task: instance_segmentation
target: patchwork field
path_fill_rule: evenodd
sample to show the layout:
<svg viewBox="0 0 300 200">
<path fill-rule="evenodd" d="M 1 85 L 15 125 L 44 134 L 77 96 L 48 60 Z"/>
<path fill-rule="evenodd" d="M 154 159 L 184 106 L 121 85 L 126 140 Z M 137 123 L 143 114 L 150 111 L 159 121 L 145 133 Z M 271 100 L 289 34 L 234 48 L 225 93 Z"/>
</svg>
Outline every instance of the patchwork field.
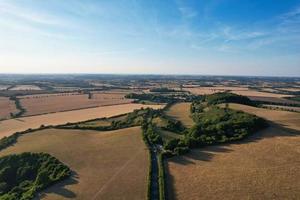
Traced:
<svg viewBox="0 0 300 200">
<path fill-rule="evenodd" d="M 3 119 L 10 118 L 10 114 L 12 113 L 16 113 L 19 111 L 16 108 L 15 102 L 10 100 L 9 98 L 5 97 L 0 97 L 0 120 Z"/>
<path fill-rule="evenodd" d="M 176 119 L 177 120 L 181 121 L 186 127 L 191 127 L 194 123 L 191 117 L 190 116 L 190 107 L 191 103 L 178 103 L 173 105 L 167 110 L 166 114 Z"/>
<path fill-rule="evenodd" d="M 250 88 L 242 87 L 195 87 L 193 88 L 184 88 L 184 90 L 188 91 L 194 94 L 201 95 L 206 95 L 215 93 L 220 92 L 224 92 L 228 91 L 233 93 L 245 96 L 268 97 L 275 97 L 279 98 L 284 97 L 288 97 L 292 95 L 278 94 L 267 92 L 261 92 L 249 89 Z"/>
<path fill-rule="evenodd" d="M 45 152 L 50 154 L 69 166 L 75 172 L 73 177 L 51 187 L 41 194 L 38 199 L 52 200 L 55 199 L 59 200 L 66 199 L 88 199 L 92 200 L 99 199 L 124 199 L 137 200 L 146 199 L 147 190 L 148 160 L 148 151 L 142 139 L 141 130 L 138 126 L 133 128 L 123 129 L 115 131 L 105 132 L 92 131 L 72 130 L 50 129 L 29 133 L 21 136 L 16 144 L 1 151 L 0 156 L 30 151 L 31 152 Z"/>
<path fill-rule="evenodd" d="M 274 122 L 270 127 L 249 137 L 248 139 L 232 144 L 212 146 L 194 150 L 190 153 L 184 156 L 172 158 L 167 161 L 167 182 L 169 194 L 171 199 L 253 199 L 297 199 L 300 195 L 300 164 L 300 113 L 266 109 L 237 104 L 229 104 L 230 108 L 254 114 Z"/>
<path fill-rule="evenodd" d="M 8 85 L 0 85 L 0 90 L 5 90 L 11 86 Z"/>
<path fill-rule="evenodd" d="M 35 85 L 17 85 L 13 87 L 8 90 L 41 90 L 41 88 Z"/>
<path fill-rule="evenodd" d="M 131 112 L 136 109 L 144 108 L 149 107 L 156 109 L 164 107 L 161 105 L 154 105 L 132 104 L 122 104 L 124 105 L 119 105 L 99 107 L 86 109 L 54 113 L 41 115 L 36 116 L 24 117 L 13 119 L 0 121 L 0 138 L 10 135 L 18 131 L 22 131 L 26 130 L 30 128 L 38 128 L 42 125 L 56 125 L 75 122 L 83 121 L 93 119 L 106 117 L 110 117 L 126 113 Z"/>
<path fill-rule="evenodd" d="M 274 103 L 289 104 L 296 104 L 300 105 L 300 102 L 298 101 L 293 100 L 289 99 L 274 97 L 261 97 L 253 96 L 249 96 L 250 99 L 254 101 L 260 101 Z"/>
<path fill-rule="evenodd" d="M 171 199 L 177 199 L 182 200 L 187 199 L 191 200 L 212 199 L 218 200 L 229 199 L 235 200 L 244 199 L 298 199 L 300 195 L 300 145 L 300 134 L 291 133 L 286 130 L 276 127 L 271 127 L 259 133 L 256 134 L 245 141 L 236 144 L 212 146 L 193 151 L 185 156 L 176 157 L 171 159 L 167 162 L 167 166 L 168 170 L 167 177 L 168 188 Z"/>
<path fill-rule="evenodd" d="M 21 98 L 21 104 L 25 109 L 26 111 L 24 115 L 25 116 L 57 112 L 86 108 L 101 106 L 113 105 L 130 103 L 132 100 L 124 98 L 124 94 L 116 93 L 99 93 L 90 95 L 86 94 L 72 93 L 62 93 L 64 94 L 40 95 L 36 95 L 26 96 Z"/>
<path fill-rule="evenodd" d="M 257 115 L 258 116 L 266 119 L 282 126 L 300 131 L 300 113 L 291 112 L 287 111 L 275 110 L 266 109 L 243 105 L 230 103 L 228 107 L 234 109 L 238 110 L 242 110 L 242 111 Z"/>
<path fill-rule="evenodd" d="M 287 106 L 273 105 L 264 104 L 264 106 L 274 109 L 280 109 L 289 110 L 293 111 L 300 112 L 300 107 Z"/>
</svg>

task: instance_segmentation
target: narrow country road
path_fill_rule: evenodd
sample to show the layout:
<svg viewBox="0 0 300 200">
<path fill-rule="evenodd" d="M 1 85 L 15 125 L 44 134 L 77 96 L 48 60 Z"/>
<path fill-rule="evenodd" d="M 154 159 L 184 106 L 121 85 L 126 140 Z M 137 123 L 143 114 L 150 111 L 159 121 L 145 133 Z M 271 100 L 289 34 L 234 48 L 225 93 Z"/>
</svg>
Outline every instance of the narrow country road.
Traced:
<svg viewBox="0 0 300 200">
<path fill-rule="evenodd" d="M 159 177 L 158 179 L 159 174 L 158 169 L 159 171 L 158 165 L 157 154 L 157 150 L 155 146 L 156 145 L 152 145 L 150 149 L 151 157 L 151 164 L 152 168 L 151 179 L 150 195 L 151 193 L 150 199 L 153 200 L 159 200 Z"/>
</svg>

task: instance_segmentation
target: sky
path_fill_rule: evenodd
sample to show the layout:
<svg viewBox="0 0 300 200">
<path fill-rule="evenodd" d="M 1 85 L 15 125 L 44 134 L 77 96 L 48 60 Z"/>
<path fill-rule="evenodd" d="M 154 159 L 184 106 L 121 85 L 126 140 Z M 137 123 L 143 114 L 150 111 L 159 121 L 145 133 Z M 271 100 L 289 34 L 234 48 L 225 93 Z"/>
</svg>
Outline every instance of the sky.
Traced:
<svg viewBox="0 0 300 200">
<path fill-rule="evenodd" d="M 80 0 L 0 0 L 0 73 L 107 73 L 130 74 L 167 74 L 232 75 L 285 76 L 300 76 L 300 0 Z"/>
</svg>

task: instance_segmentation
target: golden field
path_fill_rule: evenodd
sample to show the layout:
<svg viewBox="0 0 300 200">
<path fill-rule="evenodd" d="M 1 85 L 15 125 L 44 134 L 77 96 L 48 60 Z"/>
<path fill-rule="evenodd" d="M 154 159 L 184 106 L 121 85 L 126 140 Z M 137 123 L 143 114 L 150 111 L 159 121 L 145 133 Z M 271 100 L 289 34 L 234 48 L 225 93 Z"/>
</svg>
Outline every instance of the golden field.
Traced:
<svg viewBox="0 0 300 200">
<path fill-rule="evenodd" d="M 167 175 L 168 190 L 172 200 L 175 199 L 183 200 L 187 199 L 192 200 L 211 200 L 209 199 L 222 200 L 227 199 L 234 200 L 247 199 L 251 200 L 262 199 L 298 199 L 300 195 L 300 164 L 300 138 L 299 134 L 290 133 L 289 131 L 276 127 L 271 127 L 263 131 L 252 136 L 248 139 L 236 144 L 212 146 L 195 150 L 185 156 L 176 157 L 168 160 L 167 165 L 168 170 Z"/>
<path fill-rule="evenodd" d="M 254 107 L 245 105 L 230 103 L 229 108 L 237 110 L 242 110 L 242 111 L 250 113 L 266 119 L 284 127 L 294 129 L 300 131 L 300 113 L 285 111 L 277 110 L 273 110 L 261 108 Z"/>
<path fill-rule="evenodd" d="M 137 127 L 106 132 L 75 130 L 48 129 L 30 133 L 21 136 L 16 144 L 1 151 L 0 156 L 24 152 L 45 152 L 51 154 L 70 167 L 74 172 L 73 177 L 54 185 L 43 192 L 37 199 L 53 200 L 74 199 L 120 199 L 137 200 L 146 199 L 147 189 L 147 179 L 149 162 L 148 161 L 148 151 L 142 139 L 141 129 Z"/>
<path fill-rule="evenodd" d="M 124 98 L 125 94 L 117 93 L 100 93 L 92 94 L 90 100 L 88 94 L 72 93 L 63 93 L 59 94 L 53 94 L 45 95 L 46 94 L 39 95 L 30 95 L 19 97 L 21 102 L 22 107 L 25 108 L 26 112 L 23 116 L 27 116 L 41 114 L 57 112 L 94 107 L 111 105 L 124 104 L 132 102 L 132 100 Z"/>
<path fill-rule="evenodd" d="M 0 121 L 0 138 L 7 136 L 19 131 L 24 131 L 30 128 L 35 129 L 33 128 L 38 128 L 42 125 L 57 125 L 64 124 L 69 122 L 71 123 L 93 119 L 107 117 L 111 117 L 113 116 L 131 112 L 136 109 L 144 108 L 149 107 L 156 109 L 162 108 L 164 105 L 154 105 L 132 104 L 122 104 L 124 105 L 119 105 L 99 107 L 86 109 L 54 113 L 34 116 L 17 118 L 16 119 L 12 119 Z"/>
<path fill-rule="evenodd" d="M 7 97 L 0 97 L 0 120 L 3 119 L 10 118 L 10 113 L 16 113 L 19 111 L 16 108 L 15 103 L 16 102 L 12 101 Z"/>
<path fill-rule="evenodd" d="M 246 87 L 227 87 L 219 86 L 217 87 L 199 87 L 185 88 L 183 89 L 197 95 L 207 95 L 220 92 L 224 92 L 228 91 L 233 93 L 245 96 L 267 97 L 277 97 L 279 98 L 284 97 L 288 97 L 293 95 L 279 94 L 278 94 L 267 92 L 262 92 L 254 90 L 252 90 Z"/>
<path fill-rule="evenodd" d="M 166 114 L 176 119 L 177 120 L 181 121 L 186 127 L 191 127 L 194 123 L 191 117 L 190 116 L 190 107 L 191 103 L 177 103 L 173 105 L 166 111 Z"/>
<path fill-rule="evenodd" d="M 184 156 L 172 158 L 167 161 L 167 176 L 168 190 L 171 198 L 178 199 L 265 199 L 297 199 L 300 195 L 300 164 L 300 113 L 274 110 L 259 108 L 238 104 L 229 104 L 230 108 L 254 114 L 273 122 L 270 127 L 260 132 L 254 134 L 243 141 L 230 144 L 211 146 L 194 150 L 190 153 Z"/>
</svg>

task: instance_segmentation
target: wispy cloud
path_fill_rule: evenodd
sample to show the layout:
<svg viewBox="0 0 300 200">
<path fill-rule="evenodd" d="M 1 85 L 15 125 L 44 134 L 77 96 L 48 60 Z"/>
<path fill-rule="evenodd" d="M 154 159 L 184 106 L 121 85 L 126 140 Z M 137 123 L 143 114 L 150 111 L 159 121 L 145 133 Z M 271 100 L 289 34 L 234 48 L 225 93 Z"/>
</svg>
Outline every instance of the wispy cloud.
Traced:
<svg viewBox="0 0 300 200">
<path fill-rule="evenodd" d="M 182 6 L 178 8 L 180 12 L 184 19 L 185 18 L 192 18 L 197 16 L 197 12 L 193 9 L 189 7 L 186 7 Z"/>
<path fill-rule="evenodd" d="M 188 5 L 187 5 L 186 1 L 182 0 L 178 0 L 176 1 L 178 8 L 178 9 L 181 14 L 182 18 L 186 19 L 190 19 L 195 17 L 199 14 L 198 13 L 195 9 Z"/>
<path fill-rule="evenodd" d="M 58 25 L 62 26 L 67 25 L 61 21 L 63 20 L 57 18 L 53 16 L 48 15 L 44 13 L 39 13 L 34 10 L 30 10 L 28 9 L 22 8 L 14 4 L 6 2 L 0 2 L 0 15 L 4 15 L 17 18 L 25 21 L 35 23 L 47 25 Z"/>
</svg>

